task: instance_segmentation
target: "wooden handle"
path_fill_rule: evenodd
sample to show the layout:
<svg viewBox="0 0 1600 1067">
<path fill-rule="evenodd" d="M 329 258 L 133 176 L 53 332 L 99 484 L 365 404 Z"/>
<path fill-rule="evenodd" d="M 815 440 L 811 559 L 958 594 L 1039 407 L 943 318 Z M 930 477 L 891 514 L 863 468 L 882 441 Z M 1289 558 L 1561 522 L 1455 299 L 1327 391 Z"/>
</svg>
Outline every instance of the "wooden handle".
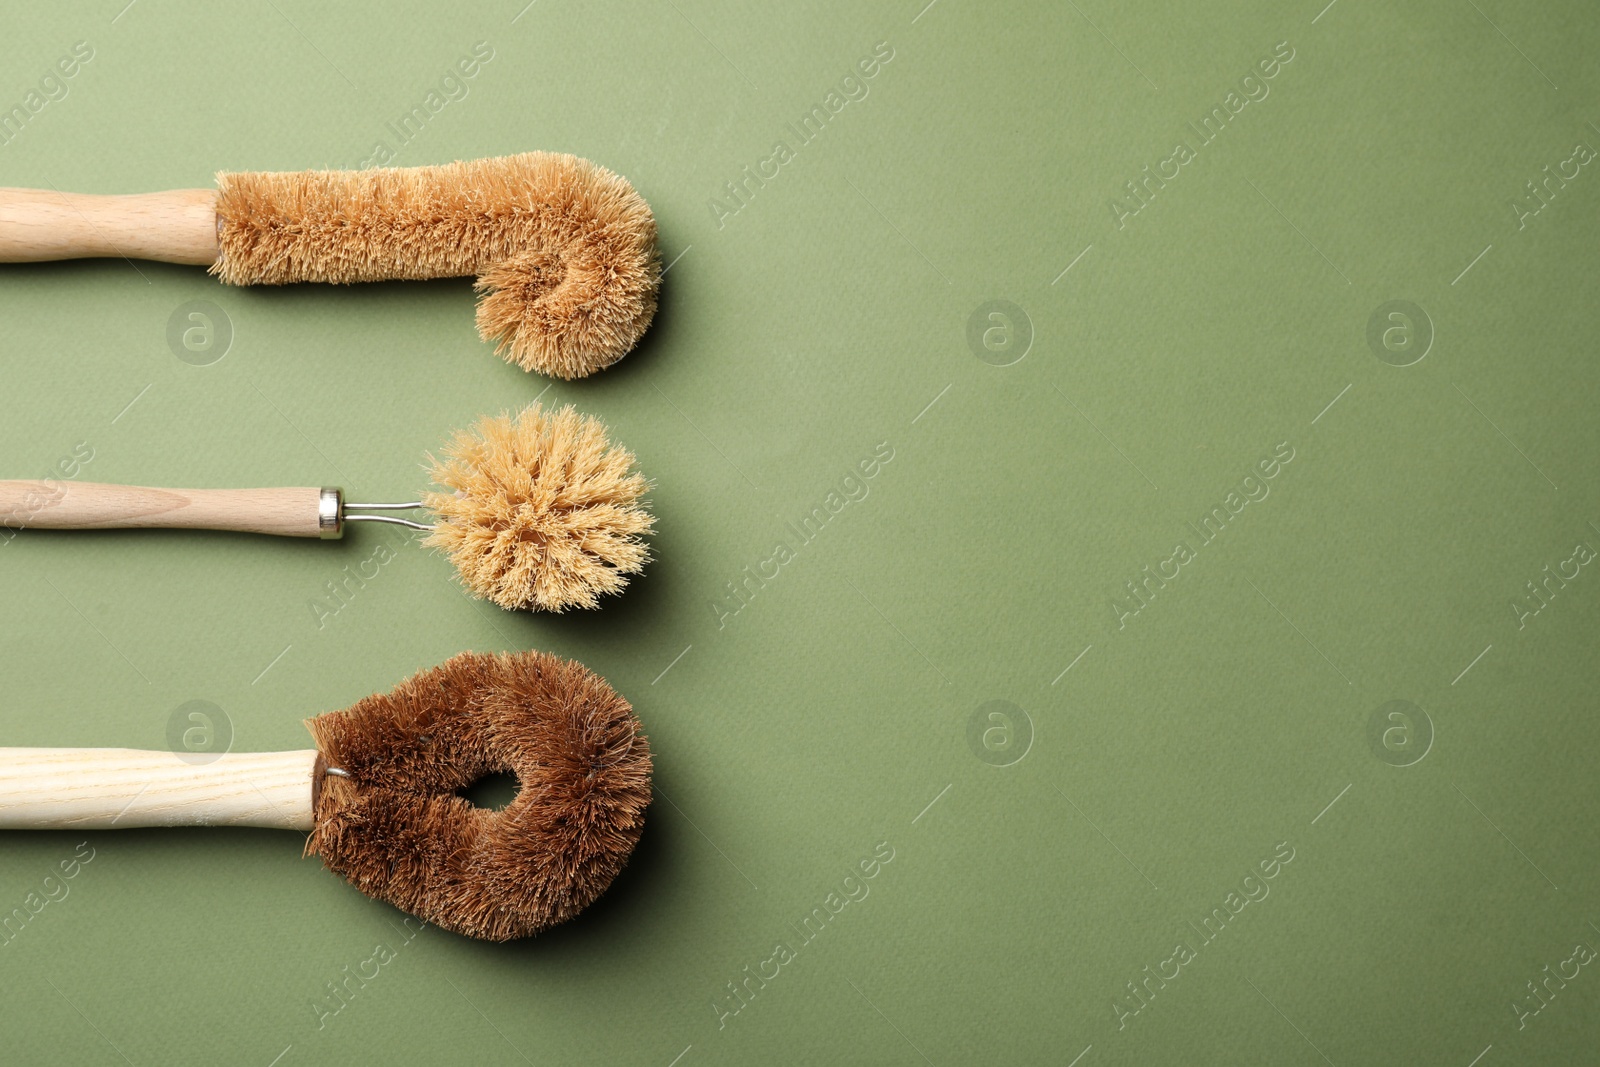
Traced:
<svg viewBox="0 0 1600 1067">
<path fill-rule="evenodd" d="M 102 829 L 150 826 L 205 825 L 251 826 L 309 831 L 314 826 L 313 795 L 317 750 L 264 753 L 226 753 L 199 764 L 185 761 L 204 755 L 127 749 L 0 748 L 0 829 Z"/>
<path fill-rule="evenodd" d="M 120 257 L 209 266 L 219 255 L 214 189 L 179 190 L 131 195 L 99 195 L 16 188 L 0 188 L 0 262 L 25 262 L 92 257 Z"/>
<path fill-rule="evenodd" d="M 16 528 L 77 529 L 134 528 L 183 528 L 221 530 L 301 537 L 321 537 L 323 530 L 319 522 L 320 488 L 276 488 L 181 490 L 67 481 L 0 481 L 0 526 Z"/>
</svg>

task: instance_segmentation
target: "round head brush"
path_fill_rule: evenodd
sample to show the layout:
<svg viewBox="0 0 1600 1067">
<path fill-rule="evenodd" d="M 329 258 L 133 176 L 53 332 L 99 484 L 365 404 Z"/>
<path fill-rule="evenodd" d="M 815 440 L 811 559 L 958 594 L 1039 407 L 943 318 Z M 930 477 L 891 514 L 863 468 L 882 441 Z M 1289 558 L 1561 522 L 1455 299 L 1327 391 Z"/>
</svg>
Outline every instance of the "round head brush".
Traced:
<svg viewBox="0 0 1600 1067">
<path fill-rule="evenodd" d="M 660 272 L 654 219 L 648 206 L 625 179 L 585 159 L 563 154 L 532 152 L 495 158 L 410 168 L 262 173 L 218 173 L 217 188 L 115 196 L 68 194 L 52 190 L 0 189 L 0 263 L 91 257 L 121 257 L 203 265 L 228 284 L 342 283 L 477 275 L 477 329 L 510 363 L 565 379 L 582 377 L 612 364 L 632 348 L 653 318 Z"/>
<path fill-rule="evenodd" d="M 452 932 L 494 941 L 525 937 L 570 918 L 596 899 L 621 870 L 640 836 L 651 795 L 651 759 L 646 737 L 628 703 L 586 667 L 542 652 L 495 655 L 466 652 L 410 678 L 387 694 L 368 696 L 350 708 L 307 720 L 316 750 L 223 754 L 208 762 L 189 762 L 170 752 L 121 749 L 0 748 L 0 829 L 95 829 L 187 825 L 251 826 L 311 832 L 304 850 L 365 893 Z M 479 809 L 457 793 L 487 775 L 510 772 L 519 780 L 519 794 L 502 810 Z"/>
<path fill-rule="evenodd" d="M 325 539 L 339 538 L 350 521 L 377 521 L 430 531 L 424 542 L 448 555 L 471 594 L 509 609 L 560 610 L 598 606 L 600 594 L 620 592 L 650 558 L 643 536 L 653 531 L 653 518 L 641 499 L 648 486 L 630 451 L 610 444 L 603 424 L 568 407 L 548 413 L 532 404 L 516 416 L 486 417 L 445 445 L 442 459 L 430 457 L 432 480 L 438 488 L 416 501 L 394 504 L 349 504 L 340 488 L 170 489 L 59 481 L 0 481 L 0 526 L 16 528 L 85 529 L 148 527 L 224 530 Z M 380 513 L 420 508 L 432 513 L 433 524 Z"/>
</svg>

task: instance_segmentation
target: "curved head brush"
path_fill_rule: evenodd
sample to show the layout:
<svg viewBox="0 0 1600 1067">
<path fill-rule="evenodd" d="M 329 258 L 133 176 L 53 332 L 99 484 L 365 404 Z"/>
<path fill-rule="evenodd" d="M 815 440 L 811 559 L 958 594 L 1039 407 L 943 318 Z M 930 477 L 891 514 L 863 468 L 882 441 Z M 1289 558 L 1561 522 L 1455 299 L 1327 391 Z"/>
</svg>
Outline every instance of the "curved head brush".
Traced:
<svg viewBox="0 0 1600 1067">
<path fill-rule="evenodd" d="M 620 592 L 650 558 L 643 536 L 653 531 L 653 518 L 641 499 L 648 486 L 630 451 L 610 444 L 603 424 L 568 407 L 547 413 L 534 404 L 515 416 L 487 417 L 446 444 L 442 460 L 430 457 L 432 480 L 440 489 L 423 494 L 421 500 L 397 504 L 347 504 L 340 489 L 332 487 L 180 490 L 62 481 L 0 481 L 0 527 L 57 529 L 178 528 L 222 530 L 325 539 L 339 538 L 350 521 L 380 521 L 430 531 L 424 543 L 446 553 L 473 595 L 509 609 L 551 610 L 598 606 L 600 594 Z M 432 513 L 433 524 L 378 513 L 419 508 Z"/>
<path fill-rule="evenodd" d="M 453 932 L 497 942 L 527 936 L 581 912 L 613 881 L 640 837 L 651 794 L 649 744 L 629 704 L 597 676 L 576 663 L 536 651 L 501 655 L 465 653 L 412 677 L 387 694 L 366 697 L 352 707 L 307 720 L 317 749 L 293 752 L 224 754 L 205 764 L 188 762 L 171 752 L 112 749 L 0 748 L 0 829 L 93 829 L 186 825 L 232 825 L 311 831 L 304 849 L 365 893 Z M 456 793 L 490 773 L 515 773 L 519 794 L 501 811 L 478 808 Z"/>
<path fill-rule="evenodd" d="M 534 152 L 433 166 L 363 170 L 217 174 L 217 188 L 115 196 L 60 193 L 52 190 L 0 189 L 0 263 L 115 256 L 202 265 L 229 284 L 339 283 L 477 275 L 479 334 L 510 362 L 560 378 L 579 378 L 610 365 L 632 348 L 653 318 L 660 272 L 654 219 L 647 204 L 625 179 L 587 160 L 564 154 Z"/>
</svg>

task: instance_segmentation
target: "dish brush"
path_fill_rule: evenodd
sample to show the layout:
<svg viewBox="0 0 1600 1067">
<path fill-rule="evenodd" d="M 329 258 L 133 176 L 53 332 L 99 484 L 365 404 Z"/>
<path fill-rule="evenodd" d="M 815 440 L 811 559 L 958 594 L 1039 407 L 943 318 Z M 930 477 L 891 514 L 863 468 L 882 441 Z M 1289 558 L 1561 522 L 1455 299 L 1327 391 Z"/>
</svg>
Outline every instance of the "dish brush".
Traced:
<svg viewBox="0 0 1600 1067">
<path fill-rule="evenodd" d="M 660 270 L 653 213 L 627 180 L 593 162 L 564 153 L 532 152 L 439 165 L 354 171 L 220 172 L 216 187 L 125 195 L 70 194 L 54 190 L 0 189 L 0 263 L 115 256 L 205 266 L 227 284 L 345 283 L 477 275 L 477 330 L 508 362 L 566 380 L 586 376 L 615 362 L 633 347 L 654 317 Z"/>
<path fill-rule="evenodd" d="M 0 748 L 0 829 L 98 829 L 190 825 L 249 826 L 309 832 L 304 849 L 364 893 L 449 931 L 495 942 L 525 937 L 575 916 L 610 885 L 638 842 L 651 795 L 651 759 L 647 739 L 628 702 L 599 677 L 577 663 L 536 651 L 495 655 L 468 652 L 413 676 L 391 691 L 306 721 L 316 749 L 265 753 L 223 753 L 204 763 L 180 759 L 174 752 L 122 749 Z M 519 780 L 518 795 L 501 811 L 477 807 L 457 793 L 488 775 L 510 772 Z"/>
<path fill-rule="evenodd" d="M 503 608 L 560 611 L 572 607 L 597 608 L 600 595 L 619 593 L 650 559 L 643 537 L 653 531 L 654 518 L 641 498 L 649 486 L 630 451 L 611 444 L 603 423 L 568 406 L 548 413 L 534 403 L 517 414 L 483 418 L 469 431 L 458 432 L 443 448 L 443 459 L 428 456 L 435 489 L 408 503 L 348 503 L 340 487 L 225 489 L 173 489 L 65 481 L 0 481 L 0 527 L 48 529 L 173 528 L 218 530 L 321 539 L 340 539 L 350 521 L 386 522 L 428 532 L 423 544 L 438 549 L 452 561 L 468 591 Z M 388 513 L 419 509 L 431 513 L 432 524 Z"/>
</svg>

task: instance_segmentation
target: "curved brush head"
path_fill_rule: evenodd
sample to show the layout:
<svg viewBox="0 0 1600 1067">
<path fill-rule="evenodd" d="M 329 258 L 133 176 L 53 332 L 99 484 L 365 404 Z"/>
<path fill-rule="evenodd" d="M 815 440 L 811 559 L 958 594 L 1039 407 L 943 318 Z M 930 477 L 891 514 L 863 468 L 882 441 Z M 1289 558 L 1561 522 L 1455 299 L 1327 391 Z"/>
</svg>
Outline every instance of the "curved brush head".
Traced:
<svg viewBox="0 0 1600 1067">
<path fill-rule="evenodd" d="M 327 765 L 344 773 L 320 779 L 314 829 L 305 849 L 364 892 L 457 934 L 498 941 L 524 937 L 570 918 L 599 896 L 625 864 L 642 831 L 644 814 L 651 798 L 651 759 L 646 738 L 629 704 L 596 675 L 578 664 L 536 651 L 499 655 L 464 653 L 410 678 L 387 694 L 368 696 L 347 710 L 327 713 L 307 722 Z M 521 791 L 500 811 L 477 808 L 456 793 L 487 774 L 515 773 Z"/>
<path fill-rule="evenodd" d="M 640 498 L 649 486 L 628 450 L 610 444 L 604 424 L 569 407 L 546 413 L 536 403 L 515 416 L 484 417 L 470 431 L 458 433 L 443 450 L 443 461 L 430 456 L 432 480 L 441 490 L 423 494 L 422 503 L 436 516 L 437 524 L 424 543 L 440 549 L 453 561 L 469 591 L 504 608 L 560 611 L 570 607 L 597 607 L 601 594 L 620 592 L 650 558 L 643 537 L 653 531 L 654 519 Z"/>
<path fill-rule="evenodd" d="M 340 283 L 478 275 L 478 330 L 510 363 L 565 379 L 580 378 L 612 364 L 632 348 L 654 317 L 660 272 L 655 222 L 647 204 L 625 179 L 587 160 L 565 154 L 534 152 L 433 166 L 345 171 L 219 173 L 217 204 L 219 255 L 210 271 L 230 284 L 282 284 L 304 281 Z"/>
</svg>

